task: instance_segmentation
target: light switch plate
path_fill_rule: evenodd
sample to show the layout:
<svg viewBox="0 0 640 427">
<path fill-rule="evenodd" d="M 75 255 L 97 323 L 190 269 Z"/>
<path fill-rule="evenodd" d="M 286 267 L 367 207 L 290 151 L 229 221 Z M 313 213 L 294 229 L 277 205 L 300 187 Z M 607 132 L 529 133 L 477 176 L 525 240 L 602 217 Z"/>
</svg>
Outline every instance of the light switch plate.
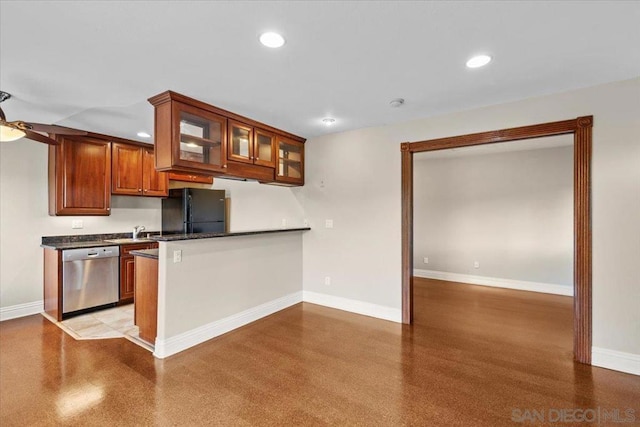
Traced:
<svg viewBox="0 0 640 427">
<path fill-rule="evenodd" d="M 180 250 L 174 250 L 173 253 L 173 262 L 176 263 L 180 263 L 182 260 L 182 251 Z"/>
<path fill-rule="evenodd" d="M 331 219 L 326 219 L 325 222 L 325 228 L 333 228 L 333 220 Z"/>
</svg>

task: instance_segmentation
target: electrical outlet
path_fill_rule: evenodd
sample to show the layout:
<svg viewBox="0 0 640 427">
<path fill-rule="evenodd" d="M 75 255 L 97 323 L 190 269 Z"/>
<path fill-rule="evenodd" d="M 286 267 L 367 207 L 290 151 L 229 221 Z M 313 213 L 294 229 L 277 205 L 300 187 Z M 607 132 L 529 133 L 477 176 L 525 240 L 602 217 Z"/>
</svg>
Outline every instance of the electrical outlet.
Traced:
<svg viewBox="0 0 640 427">
<path fill-rule="evenodd" d="M 72 223 L 71 228 L 74 229 L 82 229 L 83 227 L 83 220 L 72 220 Z"/>
<path fill-rule="evenodd" d="M 325 222 L 325 228 L 333 228 L 333 220 L 331 219 L 326 219 Z"/>
<path fill-rule="evenodd" d="M 282 218 L 281 222 L 281 226 L 284 228 L 287 227 L 287 220 L 286 218 Z"/>
<path fill-rule="evenodd" d="M 423 260 L 424 264 L 428 264 L 429 263 L 429 259 L 428 257 L 424 257 Z"/>
<path fill-rule="evenodd" d="M 330 286 L 331 284 L 331 277 L 329 276 L 325 276 L 324 283 L 326 286 Z"/>
<path fill-rule="evenodd" d="M 474 264 L 474 268 L 476 268 L 476 269 L 480 267 L 480 265 L 479 261 L 475 261 Z"/>
<path fill-rule="evenodd" d="M 174 250 L 173 253 L 173 262 L 176 263 L 180 263 L 182 260 L 182 251 L 180 250 Z"/>
</svg>

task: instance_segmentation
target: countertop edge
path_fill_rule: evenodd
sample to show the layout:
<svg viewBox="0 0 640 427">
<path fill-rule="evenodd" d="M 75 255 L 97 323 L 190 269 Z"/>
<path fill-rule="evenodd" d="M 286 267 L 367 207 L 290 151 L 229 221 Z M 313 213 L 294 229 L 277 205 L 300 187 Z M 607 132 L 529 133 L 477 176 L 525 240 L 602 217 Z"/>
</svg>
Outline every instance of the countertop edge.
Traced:
<svg viewBox="0 0 640 427">
<path fill-rule="evenodd" d="M 186 235 L 182 234 L 166 235 L 167 236 L 157 235 L 150 235 L 146 237 L 147 241 L 145 243 L 193 240 L 213 238 L 220 238 L 241 236 L 265 234 L 301 231 L 310 231 L 311 227 L 301 227 L 297 228 L 275 229 L 242 231 L 226 233 L 198 233 Z M 60 250 L 101 247 L 106 246 L 123 246 L 126 244 L 119 244 L 102 240 L 95 241 L 79 241 L 67 242 L 45 243 L 40 244 L 41 249 Z M 129 244 L 135 244 L 134 242 Z"/>
<path fill-rule="evenodd" d="M 145 250 L 138 250 L 130 251 L 129 254 L 136 256 L 148 258 L 158 260 L 159 258 L 159 250 L 157 249 L 149 249 Z"/>
<path fill-rule="evenodd" d="M 309 227 L 302 227 L 298 228 L 274 229 L 242 231 L 225 233 L 202 233 L 186 234 L 188 235 L 181 234 L 161 236 L 148 236 L 149 239 L 159 242 L 166 242 L 203 239 L 216 238 L 221 238 L 241 236 L 278 233 L 298 231 L 308 231 L 312 229 Z"/>
</svg>

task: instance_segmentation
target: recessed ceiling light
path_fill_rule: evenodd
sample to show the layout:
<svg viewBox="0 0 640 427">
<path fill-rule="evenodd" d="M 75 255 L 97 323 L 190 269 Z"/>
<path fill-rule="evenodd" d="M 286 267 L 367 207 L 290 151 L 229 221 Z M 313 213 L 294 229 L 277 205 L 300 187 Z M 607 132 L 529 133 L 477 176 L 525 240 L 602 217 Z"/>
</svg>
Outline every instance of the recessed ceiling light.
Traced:
<svg viewBox="0 0 640 427">
<path fill-rule="evenodd" d="M 389 104 L 391 105 L 390 106 L 395 108 L 399 107 L 403 105 L 405 101 L 401 98 L 398 98 L 391 100 Z"/>
<path fill-rule="evenodd" d="M 265 46 L 272 48 L 279 48 L 285 44 L 285 40 L 280 34 L 273 32 L 266 32 L 261 35 L 259 39 L 261 43 Z"/>
<path fill-rule="evenodd" d="M 143 131 L 139 132 L 138 131 L 137 136 L 138 136 L 142 138 L 149 138 L 152 136 L 148 133 Z"/>
<path fill-rule="evenodd" d="M 327 125 L 325 126 L 330 126 L 334 124 L 336 120 L 334 118 L 330 118 L 329 117 L 322 119 L 323 124 Z"/>
<path fill-rule="evenodd" d="M 466 62 L 466 66 L 469 68 L 478 68 L 487 65 L 492 59 L 492 57 L 488 55 L 478 55 L 471 58 Z"/>
</svg>

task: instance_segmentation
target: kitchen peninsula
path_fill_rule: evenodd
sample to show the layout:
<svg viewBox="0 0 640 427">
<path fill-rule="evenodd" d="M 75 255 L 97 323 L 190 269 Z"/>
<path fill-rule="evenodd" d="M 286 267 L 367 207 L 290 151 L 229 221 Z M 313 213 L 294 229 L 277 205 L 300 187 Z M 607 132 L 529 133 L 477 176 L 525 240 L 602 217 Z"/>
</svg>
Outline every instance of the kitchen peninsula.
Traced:
<svg viewBox="0 0 640 427">
<path fill-rule="evenodd" d="M 157 332 L 154 355 L 159 358 L 167 357 L 302 301 L 302 232 L 310 229 L 306 227 L 285 229 L 248 231 L 225 233 L 204 233 L 180 235 L 149 236 L 159 243 L 158 253 L 157 300 Z M 150 256 L 148 251 L 138 256 Z"/>
<path fill-rule="evenodd" d="M 164 358 L 302 301 L 302 232 L 311 228 L 293 228 L 210 233 L 151 235 L 139 240 L 146 242 L 128 252 L 128 256 L 135 257 L 135 303 L 136 323 L 140 330 L 140 338 L 155 346 L 154 356 Z M 52 320 L 62 320 L 63 293 L 61 287 L 61 255 L 63 250 L 85 248 L 97 248 L 107 244 L 130 243 L 127 233 L 99 235 L 44 237 L 42 244 L 45 254 L 45 309 Z"/>
</svg>

